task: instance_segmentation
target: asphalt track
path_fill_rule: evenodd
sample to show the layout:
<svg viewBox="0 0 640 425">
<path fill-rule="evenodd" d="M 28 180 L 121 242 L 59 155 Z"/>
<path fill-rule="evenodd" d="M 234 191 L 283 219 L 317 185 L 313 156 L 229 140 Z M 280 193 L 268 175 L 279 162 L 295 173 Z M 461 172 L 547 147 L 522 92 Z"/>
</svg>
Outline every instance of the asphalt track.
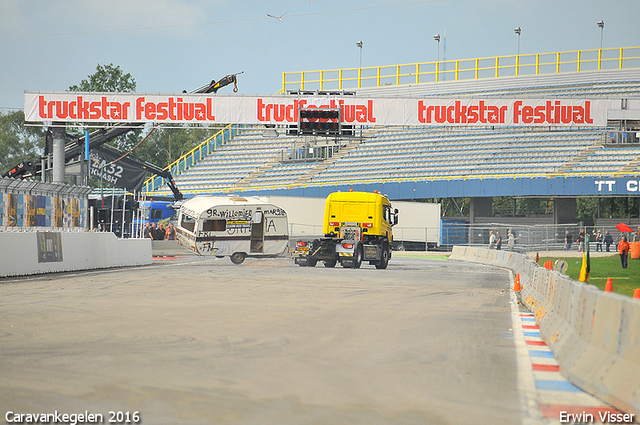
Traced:
<svg viewBox="0 0 640 425">
<path fill-rule="evenodd" d="M 146 267 L 82 272 L 0 280 L 0 407 L 4 421 L 6 412 L 29 413 L 101 413 L 107 424 L 110 412 L 138 412 L 143 424 L 519 424 L 526 413 L 521 407 L 509 291 L 510 277 L 506 271 L 484 266 L 424 258 L 394 257 L 385 271 L 366 265 L 358 270 L 297 267 L 291 259 L 251 260 L 237 267 L 227 259 L 187 256 L 172 260 L 158 260 Z"/>
</svg>

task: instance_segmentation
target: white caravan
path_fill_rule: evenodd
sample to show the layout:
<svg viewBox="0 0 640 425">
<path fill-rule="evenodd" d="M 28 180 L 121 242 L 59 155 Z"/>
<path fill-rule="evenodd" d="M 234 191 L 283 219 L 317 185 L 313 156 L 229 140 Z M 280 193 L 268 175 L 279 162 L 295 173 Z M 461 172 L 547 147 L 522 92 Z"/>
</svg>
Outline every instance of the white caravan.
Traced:
<svg viewBox="0 0 640 425">
<path fill-rule="evenodd" d="M 289 239 L 287 214 L 281 207 L 250 197 L 228 196 L 197 196 L 181 204 L 176 230 L 178 242 L 182 245 L 191 249 L 199 255 L 214 255 L 218 257 L 230 256 L 233 264 L 241 264 L 246 257 L 273 257 L 286 252 Z"/>
</svg>

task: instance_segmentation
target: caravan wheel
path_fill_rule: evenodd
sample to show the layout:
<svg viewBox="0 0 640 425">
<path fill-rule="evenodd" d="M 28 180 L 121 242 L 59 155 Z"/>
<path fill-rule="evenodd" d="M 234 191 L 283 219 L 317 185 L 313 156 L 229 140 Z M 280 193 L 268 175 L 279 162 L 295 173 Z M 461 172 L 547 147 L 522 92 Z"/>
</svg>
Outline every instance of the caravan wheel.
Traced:
<svg viewBox="0 0 640 425">
<path fill-rule="evenodd" d="M 238 265 L 244 262 L 246 255 L 245 253 L 237 252 L 238 253 L 233 253 L 230 258 L 232 263 Z"/>
</svg>

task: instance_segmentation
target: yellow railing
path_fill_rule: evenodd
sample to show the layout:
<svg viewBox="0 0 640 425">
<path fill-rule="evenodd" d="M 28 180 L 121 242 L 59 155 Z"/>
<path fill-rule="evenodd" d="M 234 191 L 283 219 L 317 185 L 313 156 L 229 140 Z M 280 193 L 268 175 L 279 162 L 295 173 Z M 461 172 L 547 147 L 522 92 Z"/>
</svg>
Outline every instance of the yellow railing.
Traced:
<svg viewBox="0 0 640 425">
<path fill-rule="evenodd" d="M 237 126 L 230 124 L 225 127 L 193 149 L 163 169 L 169 170 L 174 177 L 178 175 L 183 171 L 197 162 L 213 151 L 219 146 L 225 143 L 237 133 Z M 156 175 L 154 175 L 145 181 L 143 185 L 142 192 L 152 192 L 161 186 L 165 183 L 164 179 Z"/>
<path fill-rule="evenodd" d="M 640 68 L 640 47 L 629 47 L 625 48 L 615 48 L 504 56 L 459 60 L 453 60 L 372 67 L 322 70 L 294 72 L 283 72 L 282 77 L 282 88 L 280 93 L 285 93 L 289 90 L 352 90 L 364 88 L 418 84 L 433 82 L 469 80 L 513 76 L 553 74 L 576 72 Z"/>
<path fill-rule="evenodd" d="M 597 172 L 567 172 L 565 173 L 540 173 L 518 174 L 479 174 L 450 176 L 400 177 L 396 177 L 361 179 L 352 179 L 327 182 L 309 183 L 297 183 L 274 185 L 220 188 L 212 189 L 199 189 L 183 190 L 183 192 L 192 194 L 235 193 L 241 193 L 245 191 L 262 191 L 279 190 L 299 188 L 316 187 L 344 186 L 370 184 L 402 183 L 434 181 L 484 180 L 499 179 L 536 178 L 545 178 L 549 179 L 554 178 L 596 177 L 600 178 L 607 177 L 640 177 L 640 173 L 634 172 L 613 172 L 609 173 Z M 159 195 L 165 194 L 170 196 L 171 192 L 158 192 Z"/>
</svg>

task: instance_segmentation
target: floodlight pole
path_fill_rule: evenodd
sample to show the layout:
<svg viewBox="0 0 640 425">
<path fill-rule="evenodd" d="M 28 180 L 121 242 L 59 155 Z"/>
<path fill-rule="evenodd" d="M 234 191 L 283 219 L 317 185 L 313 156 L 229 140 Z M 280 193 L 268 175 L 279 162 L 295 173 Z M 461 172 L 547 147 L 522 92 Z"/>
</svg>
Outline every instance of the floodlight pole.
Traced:
<svg viewBox="0 0 640 425">
<path fill-rule="evenodd" d="M 601 29 L 601 35 L 600 46 L 600 50 L 602 50 L 603 46 L 603 32 L 605 24 L 603 20 L 597 22 L 597 26 Z"/>
<path fill-rule="evenodd" d="M 520 53 L 520 41 L 521 31 L 521 27 L 518 27 L 514 29 L 514 31 L 517 35 L 517 54 L 519 57 Z"/>
<path fill-rule="evenodd" d="M 360 57 L 359 68 L 362 68 L 362 55 L 363 41 L 358 41 L 357 43 L 356 41 L 356 45 L 360 50 Z"/>
<path fill-rule="evenodd" d="M 437 62 L 439 62 L 439 49 L 440 39 L 440 34 L 437 34 L 433 36 L 435 41 L 437 42 Z"/>
</svg>

